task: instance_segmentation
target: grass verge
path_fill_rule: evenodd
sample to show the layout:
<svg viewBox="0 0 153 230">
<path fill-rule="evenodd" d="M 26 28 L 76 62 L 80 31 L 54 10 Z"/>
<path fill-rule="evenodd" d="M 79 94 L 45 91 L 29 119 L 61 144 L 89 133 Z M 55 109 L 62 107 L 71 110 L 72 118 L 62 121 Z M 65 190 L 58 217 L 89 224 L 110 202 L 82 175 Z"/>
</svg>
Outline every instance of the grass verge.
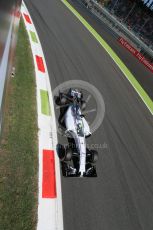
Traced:
<svg viewBox="0 0 153 230">
<path fill-rule="evenodd" d="M 7 88 L 7 96 L 5 106 L 5 113 L 4 126 L 0 150 L 0 230 L 32 230 L 36 228 L 37 216 L 37 194 L 38 190 L 37 185 L 38 175 L 38 167 L 37 130 L 38 132 L 37 123 L 36 98 L 36 90 L 34 73 L 34 69 L 31 50 L 27 33 L 25 29 L 23 21 L 21 19 L 20 24 L 17 47 L 15 64 L 16 68 L 16 72 L 15 77 L 10 79 Z"/>
</svg>

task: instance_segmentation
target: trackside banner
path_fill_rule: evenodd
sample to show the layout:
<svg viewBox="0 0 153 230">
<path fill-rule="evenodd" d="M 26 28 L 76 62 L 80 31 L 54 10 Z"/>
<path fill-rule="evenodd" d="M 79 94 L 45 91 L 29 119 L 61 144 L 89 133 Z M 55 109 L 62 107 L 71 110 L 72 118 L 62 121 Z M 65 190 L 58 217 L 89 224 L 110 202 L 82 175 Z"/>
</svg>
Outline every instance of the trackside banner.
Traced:
<svg viewBox="0 0 153 230">
<path fill-rule="evenodd" d="M 134 56 L 142 63 L 153 73 L 153 64 L 148 61 L 142 54 L 127 42 L 124 38 L 120 37 L 118 40 L 119 43 L 123 46 Z"/>
</svg>

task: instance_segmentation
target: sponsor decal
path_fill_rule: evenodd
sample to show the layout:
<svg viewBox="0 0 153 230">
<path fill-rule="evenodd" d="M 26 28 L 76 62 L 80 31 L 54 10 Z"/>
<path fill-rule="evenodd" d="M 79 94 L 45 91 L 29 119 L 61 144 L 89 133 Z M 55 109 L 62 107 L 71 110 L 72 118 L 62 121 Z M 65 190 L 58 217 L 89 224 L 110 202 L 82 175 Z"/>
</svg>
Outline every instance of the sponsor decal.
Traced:
<svg viewBox="0 0 153 230">
<path fill-rule="evenodd" d="M 148 61 L 144 56 L 129 43 L 123 38 L 121 36 L 118 40 L 119 43 L 124 47 L 131 53 L 132 53 L 132 55 L 136 57 L 142 64 L 146 66 L 146 68 L 148 68 L 153 74 L 153 64 Z"/>
</svg>

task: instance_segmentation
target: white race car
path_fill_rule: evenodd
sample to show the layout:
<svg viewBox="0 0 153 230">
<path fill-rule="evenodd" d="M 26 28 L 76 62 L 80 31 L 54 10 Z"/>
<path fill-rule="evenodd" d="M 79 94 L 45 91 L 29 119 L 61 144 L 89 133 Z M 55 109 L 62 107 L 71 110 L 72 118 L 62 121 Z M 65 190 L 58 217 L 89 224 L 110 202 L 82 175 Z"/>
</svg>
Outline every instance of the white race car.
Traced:
<svg viewBox="0 0 153 230">
<path fill-rule="evenodd" d="M 97 176 L 95 164 L 98 158 L 98 153 L 94 150 L 89 150 L 86 145 L 86 138 L 90 136 L 91 134 L 89 126 L 82 112 L 85 109 L 86 105 L 85 101 L 83 99 L 83 94 L 79 91 L 75 89 L 71 89 L 66 93 L 61 93 L 55 98 L 55 102 L 60 108 L 59 125 L 68 140 L 68 145 L 65 147 L 59 144 L 57 146 L 57 152 L 61 162 L 63 175 L 66 176 L 90 177 L 95 177 Z"/>
</svg>

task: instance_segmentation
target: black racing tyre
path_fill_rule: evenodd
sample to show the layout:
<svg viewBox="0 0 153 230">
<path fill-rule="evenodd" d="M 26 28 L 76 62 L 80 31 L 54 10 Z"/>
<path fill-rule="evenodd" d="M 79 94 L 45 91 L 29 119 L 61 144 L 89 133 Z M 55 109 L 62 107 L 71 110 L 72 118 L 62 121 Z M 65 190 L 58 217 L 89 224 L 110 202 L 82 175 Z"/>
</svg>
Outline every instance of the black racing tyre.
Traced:
<svg viewBox="0 0 153 230">
<path fill-rule="evenodd" d="M 68 147 L 64 148 L 64 146 L 60 144 L 58 144 L 56 148 L 57 149 L 57 153 L 59 157 L 60 161 L 64 162 L 67 161 L 71 161 L 73 152 L 72 153 L 72 149 Z"/>
<path fill-rule="evenodd" d="M 90 163 L 96 163 L 98 159 L 98 152 L 95 150 L 90 150 L 90 155 L 91 153 L 90 158 Z"/>
<path fill-rule="evenodd" d="M 63 160 L 65 157 L 65 153 L 66 151 L 63 145 L 59 144 L 57 144 L 56 148 L 58 156 L 60 160 L 60 161 L 64 161 Z"/>
<path fill-rule="evenodd" d="M 72 148 L 67 147 L 65 151 L 65 154 L 64 161 L 71 161 L 73 153 Z"/>
<path fill-rule="evenodd" d="M 63 105 L 67 103 L 67 101 L 66 97 L 65 97 L 61 95 L 60 100 L 61 105 Z"/>
<path fill-rule="evenodd" d="M 55 104 L 59 106 L 63 105 L 67 103 L 67 100 L 64 96 L 60 95 L 61 96 L 56 96 L 54 97 L 55 103 Z"/>
<path fill-rule="evenodd" d="M 54 98 L 55 102 L 55 104 L 60 106 L 61 105 L 60 102 L 60 97 L 59 96 L 55 96 Z"/>
</svg>

